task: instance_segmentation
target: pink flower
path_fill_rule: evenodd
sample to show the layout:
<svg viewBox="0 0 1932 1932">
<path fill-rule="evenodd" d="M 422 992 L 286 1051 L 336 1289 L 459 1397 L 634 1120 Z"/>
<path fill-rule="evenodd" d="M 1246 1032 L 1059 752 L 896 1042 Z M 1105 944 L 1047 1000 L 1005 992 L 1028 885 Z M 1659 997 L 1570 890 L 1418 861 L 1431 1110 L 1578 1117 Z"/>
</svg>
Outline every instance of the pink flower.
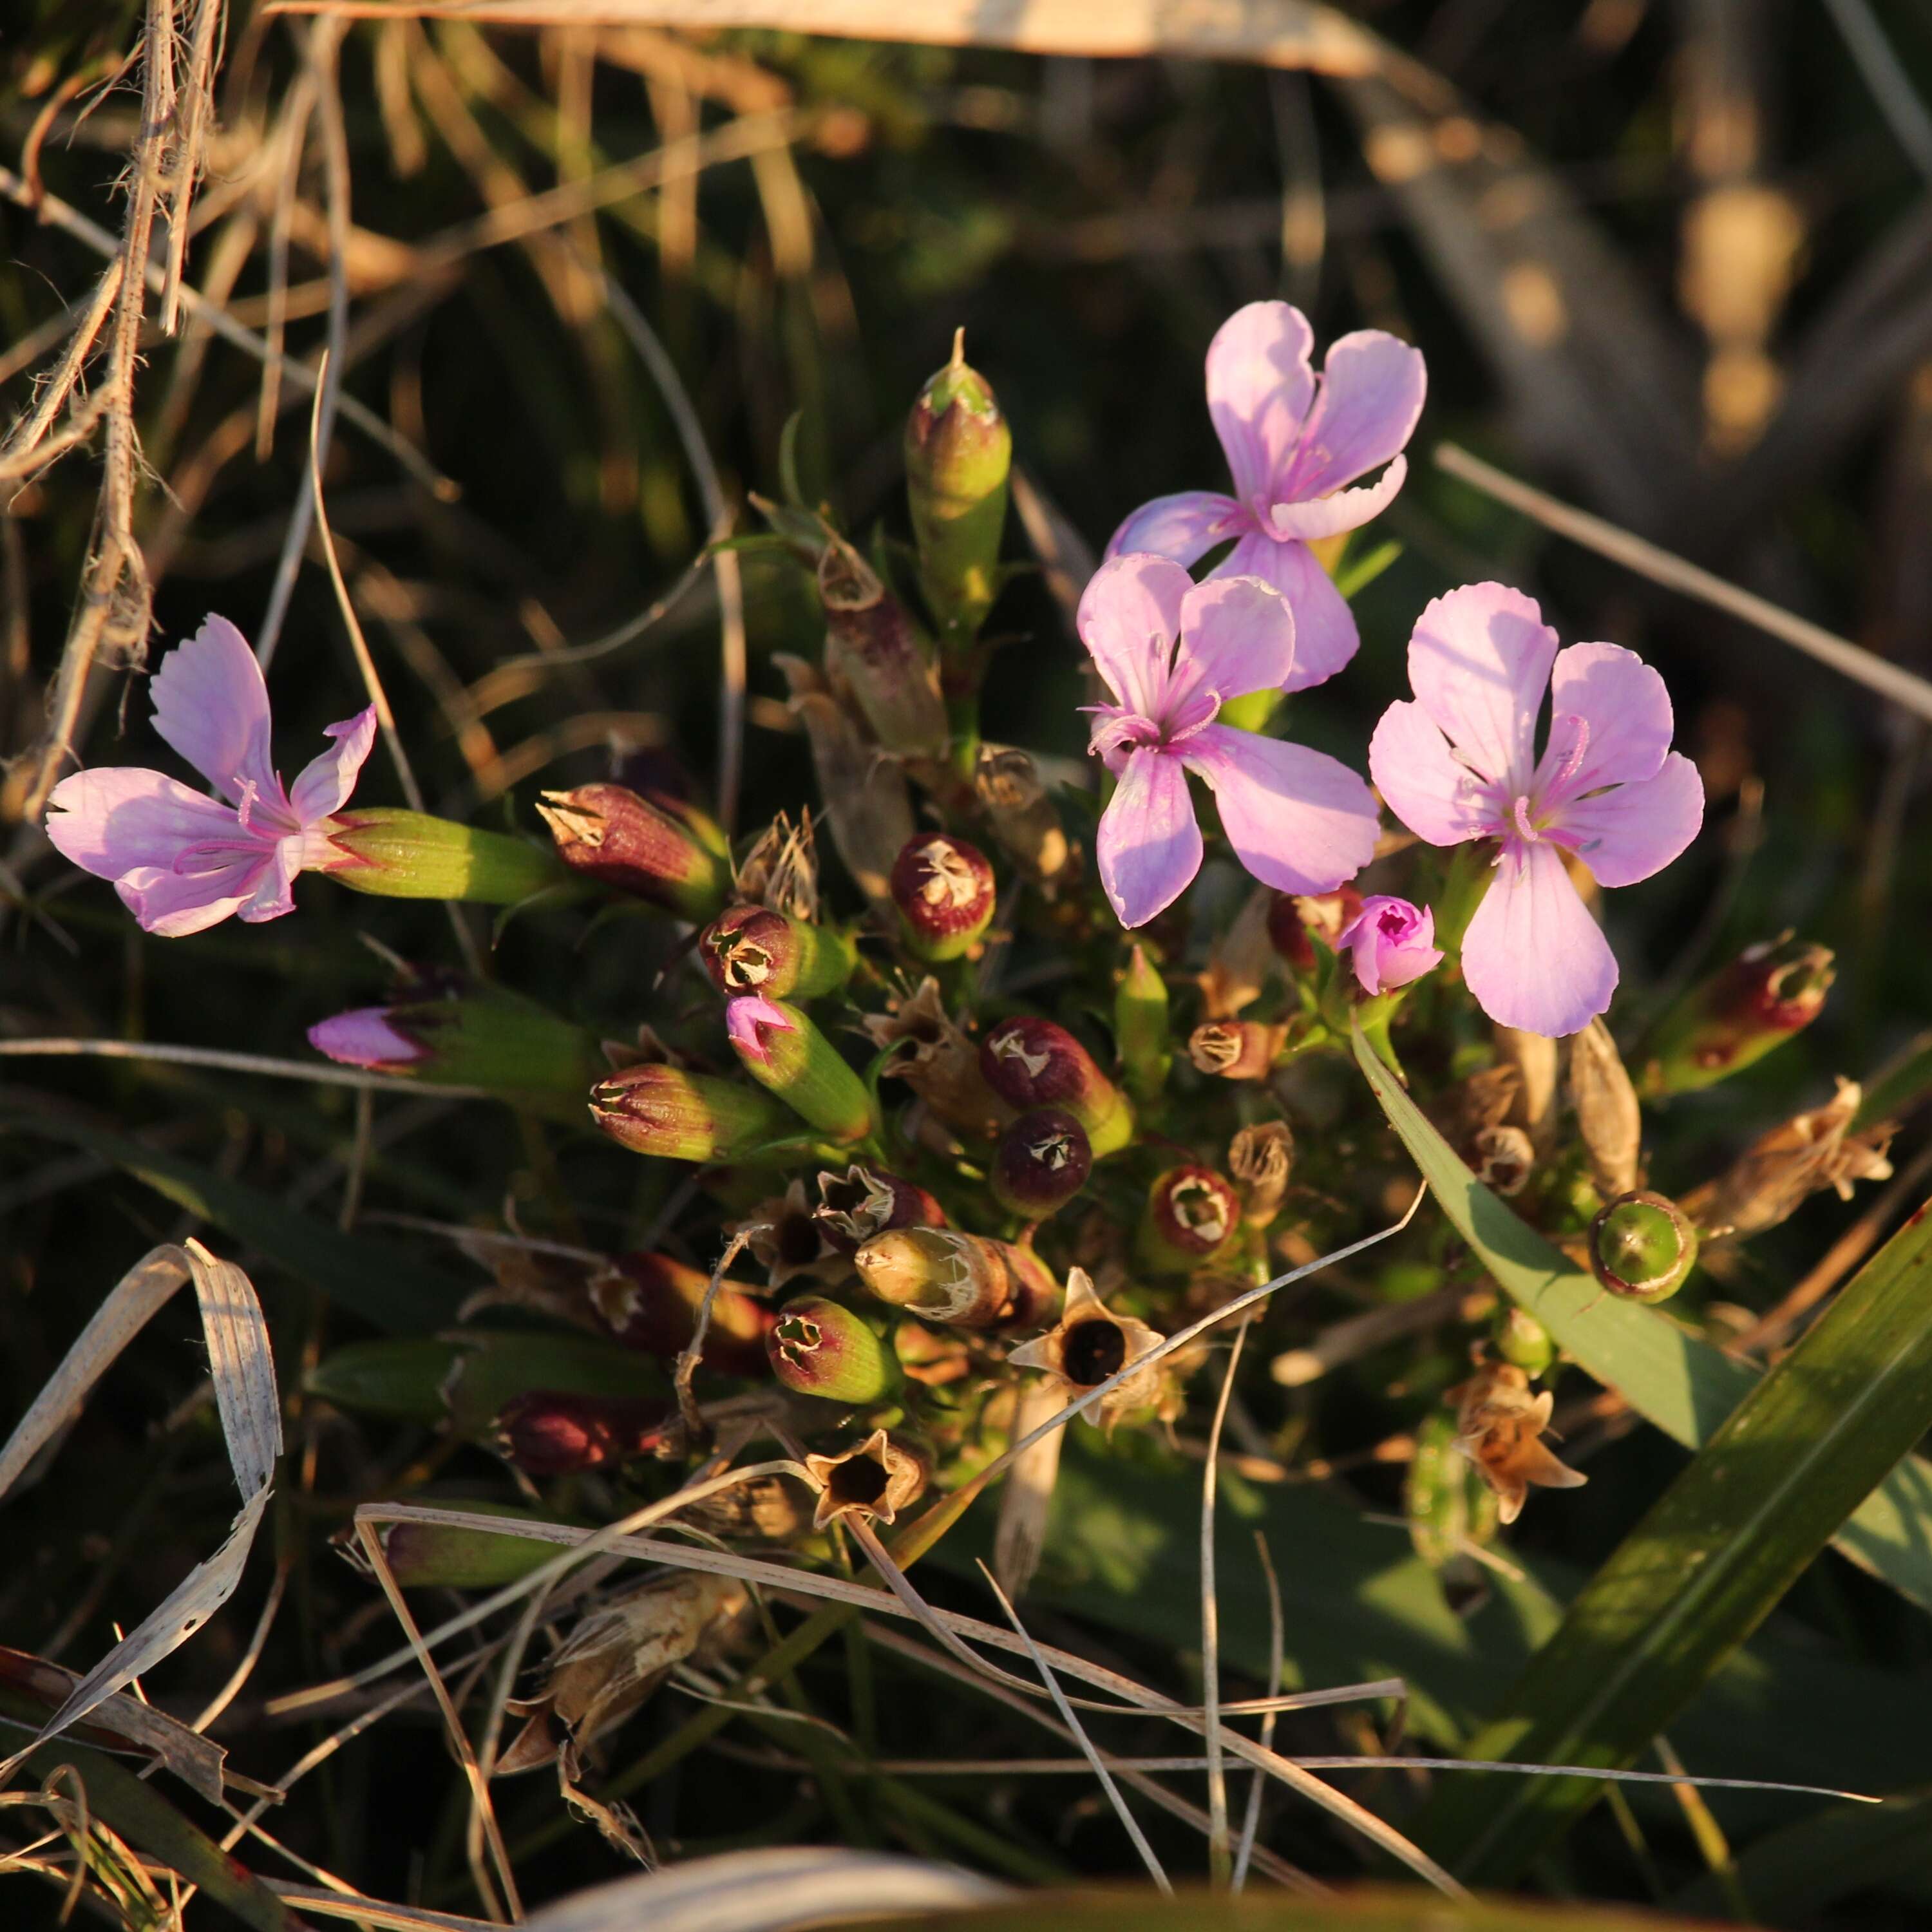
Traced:
<svg viewBox="0 0 1932 1932">
<path fill-rule="evenodd" d="M 311 762 L 287 790 L 270 762 L 270 708 L 260 668 L 242 634 L 224 619 L 211 614 L 195 636 L 169 655 L 152 682 L 155 728 L 163 740 L 204 776 L 220 796 L 213 800 L 161 773 L 139 768 L 93 768 L 70 776 L 52 790 L 46 830 L 56 848 L 85 871 L 110 880 L 145 931 L 171 938 L 197 932 L 238 912 L 244 921 L 263 922 L 292 910 L 292 880 L 299 872 L 344 862 L 328 842 L 329 818 L 346 801 L 374 739 L 374 707 L 326 729 L 334 745 Z"/>
<path fill-rule="evenodd" d="M 740 995 L 726 1002 L 727 1037 L 741 1058 L 758 1066 L 769 1066 L 772 1058 L 768 1034 L 789 1034 L 798 1030 L 791 1017 L 783 1007 L 763 995 Z"/>
<path fill-rule="evenodd" d="M 1214 575 L 1258 575 L 1284 593 L 1294 611 L 1299 644 L 1285 689 L 1304 689 L 1335 675 L 1356 653 L 1359 634 L 1348 608 L 1306 543 L 1355 528 L 1381 512 L 1401 489 L 1407 466 L 1401 452 L 1416 427 L 1426 387 L 1422 355 L 1382 331 L 1356 332 L 1332 343 L 1319 379 L 1310 368 L 1312 331 L 1299 310 L 1279 301 L 1252 303 L 1238 310 L 1217 331 L 1205 360 L 1208 409 L 1232 474 L 1233 495 L 1193 490 L 1154 499 L 1130 516 L 1112 536 L 1107 556 L 1150 550 L 1189 566 L 1230 536 L 1238 540 Z M 1345 487 L 1384 463 L 1389 466 L 1376 483 L 1358 489 Z"/>
<path fill-rule="evenodd" d="M 390 1020 L 391 1009 L 380 1006 L 346 1011 L 320 1022 L 308 1030 L 310 1046 L 336 1062 L 370 1070 L 390 1070 L 411 1066 L 430 1057 L 428 1048 L 399 1030 Z"/>
<path fill-rule="evenodd" d="M 1213 722 L 1222 701 L 1289 680 L 1297 646 L 1294 621 L 1285 598 L 1270 586 L 1252 577 L 1216 578 L 1196 586 L 1180 565 L 1158 556 L 1133 554 L 1106 562 L 1091 578 L 1081 602 L 1077 628 L 1117 702 L 1098 706 L 1090 746 L 1120 781 L 1101 820 L 1096 846 L 1101 883 L 1124 926 L 1142 926 L 1173 902 L 1197 873 L 1204 849 L 1185 776 L 1191 770 L 1216 792 L 1222 828 L 1244 865 L 1262 882 L 1298 895 L 1327 892 L 1360 869 L 1373 853 L 1378 814 L 1367 785 L 1336 760 L 1305 748 Z"/>
<path fill-rule="evenodd" d="M 1337 936 L 1337 947 L 1349 950 L 1356 976 L 1363 988 L 1371 995 L 1408 985 L 1434 969 L 1444 956 L 1433 944 L 1433 913 L 1398 897 L 1378 895 L 1366 897 L 1359 913 Z"/>
<path fill-rule="evenodd" d="M 1493 582 L 1462 587 L 1434 601 L 1421 616 L 1408 645 L 1408 670 L 1416 700 L 1394 704 L 1378 724 L 1370 752 L 1370 771 L 1390 808 L 1420 838 L 1438 846 L 1490 838 L 1502 842 L 1497 872 L 1462 940 L 1462 965 L 1471 992 L 1494 1020 L 1552 1037 L 1578 1032 L 1607 1008 L 1618 977 L 1615 956 L 1567 874 L 1562 854 L 1574 854 L 1603 886 L 1622 886 L 1651 876 L 1682 854 L 1701 826 L 1704 793 L 1696 767 L 1670 748 L 1673 714 L 1662 679 L 1631 652 L 1606 643 L 1585 643 L 1562 650 L 1533 600 Z M 1534 730 L 1546 685 L 1553 711 L 1546 748 L 1537 760 Z"/>
</svg>

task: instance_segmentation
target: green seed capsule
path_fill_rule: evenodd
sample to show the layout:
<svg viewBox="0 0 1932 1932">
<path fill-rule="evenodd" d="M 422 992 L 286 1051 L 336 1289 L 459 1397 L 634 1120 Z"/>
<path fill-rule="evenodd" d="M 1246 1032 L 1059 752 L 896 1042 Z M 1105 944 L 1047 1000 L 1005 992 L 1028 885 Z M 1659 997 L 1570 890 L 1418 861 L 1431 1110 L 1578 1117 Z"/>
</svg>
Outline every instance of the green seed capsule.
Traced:
<svg viewBox="0 0 1932 1932">
<path fill-rule="evenodd" d="M 1663 1196 L 1645 1190 L 1624 1194 L 1606 1205 L 1594 1220 L 1589 1235 L 1592 1269 L 1598 1282 L 1611 1293 L 1647 1303 L 1660 1302 L 1676 1294 L 1688 1277 L 1697 1256 L 1698 1239 L 1695 1228 L 1676 1204 Z"/>
</svg>

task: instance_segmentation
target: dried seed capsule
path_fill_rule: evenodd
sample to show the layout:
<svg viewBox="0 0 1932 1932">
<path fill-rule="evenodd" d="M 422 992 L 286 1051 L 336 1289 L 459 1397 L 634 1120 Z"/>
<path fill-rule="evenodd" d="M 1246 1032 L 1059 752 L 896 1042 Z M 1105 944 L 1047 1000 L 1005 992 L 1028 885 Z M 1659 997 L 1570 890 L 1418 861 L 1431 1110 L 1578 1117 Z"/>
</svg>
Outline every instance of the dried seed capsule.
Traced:
<svg viewBox="0 0 1932 1932">
<path fill-rule="evenodd" d="M 978 1052 L 968 1037 L 946 1012 L 936 980 L 927 976 L 909 998 L 902 998 L 891 1012 L 863 1014 L 860 1022 L 874 1048 L 884 1053 L 884 1073 L 903 1081 L 945 1123 L 962 1133 L 988 1136 L 1011 1117 L 1012 1112 L 981 1074 Z"/>
<path fill-rule="evenodd" d="M 327 855 L 316 864 L 342 885 L 374 896 L 459 901 L 509 906 L 567 880 L 568 875 L 540 844 L 401 808 L 350 808 L 326 820 Z"/>
<path fill-rule="evenodd" d="M 813 1528 L 820 1530 L 835 1519 L 891 1523 L 924 1492 L 932 1473 L 932 1456 L 922 1445 L 879 1428 L 862 1442 L 836 1455 L 808 1454 L 805 1467 L 821 1485 L 813 1520 Z"/>
<path fill-rule="evenodd" d="M 907 1227 L 881 1234 L 860 1250 L 854 1261 L 870 1292 L 926 1320 L 970 1328 L 1028 1325 L 1055 1292 L 1052 1279 L 1030 1249 L 945 1228 Z"/>
<path fill-rule="evenodd" d="M 723 906 L 732 885 L 728 848 L 720 828 L 698 808 L 662 794 L 650 799 L 617 784 L 596 784 L 544 794 L 538 810 L 552 832 L 558 855 L 573 872 L 664 907 L 695 922 L 713 917 Z"/>
<path fill-rule="evenodd" d="M 1148 958 L 1142 945 L 1134 944 L 1114 997 L 1114 1030 L 1124 1082 L 1132 1099 L 1143 1106 L 1155 1102 L 1164 1089 L 1173 1058 L 1168 1046 L 1168 995 L 1165 980 Z"/>
<path fill-rule="evenodd" d="M 598 1318 L 620 1344 L 674 1362 L 690 1343 L 710 1282 L 708 1273 L 664 1254 L 636 1251 L 620 1255 L 588 1282 L 589 1300 Z M 727 1280 L 713 1298 L 700 1364 L 707 1369 L 734 1376 L 762 1378 L 766 1369 L 765 1340 L 776 1313 L 744 1284 Z"/>
<path fill-rule="evenodd" d="M 1196 1028 L 1188 1040 L 1188 1050 L 1191 1063 L 1201 1072 L 1228 1080 L 1258 1081 L 1268 1076 L 1286 1042 L 1287 1028 L 1250 1021 L 1226 1020 L 1207 1022 Z"/>
<path fill-rule="evenodd" d="M 1600 1211 L 1591 1226 L 1589 1248 L 1592 1270 L 1600 1284 L 1613 1294 L 1647 1303 L 1660 1302 L 1675 1294 L 1683 1285 L 1696 1259 L 1699 1243 L 1696 1229 L 1676 1204 L 1660 1193 L 1633 1191 L 1612 1200 Z"/>
<path fill-rule="evenodd" d="M 849 690 L 881 748 L 901 756 L 932 758 L 944 756 L 950 732 L 934 668 L 915 632 L 909 614 L 856 549 L 835 535 L 830 536 L 818 563 L 818 586 L 826 622 L 826 668 L 830 681 Z"/>
<path fill-rule="evenodd" d="M 941 833 L 917 834 L 901 849 L 890 876 L 890 892 L 900 916 L 902 933 L 909 951 L 922 961 L 936 963 L 961 957 L 984 934 L 993 917 L 998 895 L 992 868 L 982 853 L 964 840 Z"/>
<path fill-rule="evenodd" d="M 1472 1166 L 1478 1180 L 1506 1198 L 1522 1192 L 1535 1168 L 1534 1150 L 1529 1136 L 1521 1127 L 1504 1124 L 1484 1127 L 1474 1136 Z"/>
<path fill-rule="evenodd" d="M 1341 932 L 1358 917 L 1364 905 L 1363 895 L 1353 885 L 1345 885 L 1328 893 L 1301 896 L 1277 892 L 1270 908 L 1268 923 L 1269 936 L 1279 956 L 1294 971 L 1306 974 L 1314 971 L 1317 959 L 1310 936 L 1318 938 L 1330 952 L 1340 951 Z"/>
<path fill-rule="evenodd" d="M 778 1380 L 793 1390 L 850 1405 L 878 1402 L 894 1392 L 901 1383 L 901 1370 L 889 1346 L 861 1316 L 824 1296 L 806 1295 L 793 1298 L 782 1309 L 766 1339 L 768 1360 Z"/>
<path fill-rule="evenodd" d="M 1457 1405 L 1456 1448 L 1472 1460 L 1498 1500 L 1499 1520 L 1507 1526 L 1520 1514 L 1531 1485 L 1567 1489 L 1582 1486 L 1588 1478 L 1562 1463 L 1540 1439 L 1549 1424 L 1554 1400 L 1550 1390 L 1530 1396 L 1528 1377 L 1521 1369 L 1505 1364 L 1484 1365 L 1467 1382 L 1445 1392 L 1444 1400 Z"/>
<path fill-rule="evenodd" d="M 810 1018 L 796 1006 L 754 994 L 732 999 L 725 1009 L 728 1036 L 742 1066 L 756 1079 L 819 1132 L 836 1141 L 856 1141 L 877 1130 L 878 1122 L 873 1102 L 863 1083 Z"/>
<path fill-rule="evenodd" d="M 1274 1220 L 1284 1199 L 1292 1171 L 1294 1145 L 1292 1132 L 1285 1120 L 1259 1123 L 1240 1130 L 1230 1142 L 1227 1166 L 1241 1198 L 1243 1219 L 1250 1226 L 1265 1227 Z"/>
<path fill-rule="evenodd" d="M 1132 1106 L 1072 1034 L 1052 1021 L 1018 1016 L 995 1026 L 981 1043 L 979 1064 L 988 1083 L 1007 1103 L 1024 1112 L 1042 1107 L 1058 1107 L 1074 1115 L 1085 1129 L 1096 1160 L 1117 1151 L 1132 1138 L 1135 1120 Z"/>
<path fill-rule="evenodd" d="M 601 1130 L 633 1152 L 702 1163 L 728 1163 L 745 1158 L 768 1142 L 796 1132 L 796 1118 L 784 1105 L 764 1093 L 730 1080 L 687 1072 L 663 1064 L 646 1064 L 620 1070 L 591 1087 L 588 1099 L 592 1118 Z"/>
<path fill-rule="evenodd" d="M 854 1163 L 842 1175 L 822 1171 L 817 1178 L 820 1204 L 812 1210 L 813 1219 L 826 1241 L 838 1252 L 849 1257 L 876 1235 L 897 1228 L 919 1226 L 938 1227 L 945 1225 L 944 1211 L 934 1196 L 916 1184 L 880 1169 Z"/>
<path fill-rule="evenodd" d="M 757 992 L 770 998 L 812 998 L 836 991 L 845 984 L 856 962 L 856 947 L 846 934 L 758 906 L 742 905 L 730 908 L 703 931 L 698 942 L 698 956 L 716 987 L 728 996 Z"/>
<path fill-rule="evenodd" d="M 1042 1108 L 1024 1115 L 1004 1131 L 998 1145 L 988 1174 L 988 1186 L 995 1199 L 1010 1212 L 1028 1220 L 1042 1218 L 1058 1210 L 1078 1193 L 1090 1174 L 1094 1158 L 1086 1131 L 1072 1114 L 1059 1108 Z"/>
<path fill-rule="evenodd" d="M 1232 1184 L 1212 1169 L 1196 1164 L 1172 1168 L 1157 1178 L 1150 1189 L 1140 1229 L 1139 1246 L 1143 1261 L 1157 1272 L 1186 1272 L 1202 1264 L 1225 1246 L 1240 1225 L 1241 1203 Z"/>
<path fill-rule="evenodd" d="M 1570 1040 L 1569 1079 L 1579 1132 L 1588 1156 L 1593 1183 L 1605 1200 L 1634 1190 L 1639 1178 L 1642 1122 L 1637 1096 L 1608 1029 L 1600 1016 Z"/>
<path fill-rule="evenodd" d="M 671 1451 L 681 1441 L 683 1427 L 672 1406 L 662 1401 L 556 1390 L 532 1390 L 513 1400 L 498 1414 L 490 1431 L 497 1453 L 527 1475 L 544 1478 L 577 1473 L 646 1454 Z"/>
<path fill-rule="evenodd" d="M 1796 942 L 1788 932 L 1777 940 L 1749 946 L 1731 963 L 1685 994 L 1658 1024 L 1654 1052 L 1643 1072 L 1646 1092 L 1661 1096 L 1706 1087 L 1750 1065 L 1810 1024 L 1821 1011 L 1834 977 L 1834 954 L 1823 946 Z"/>
<path fill-rule="evenodd" d="M 1072 854 L 1058 812 L 1049 798 L 1031 754 L 1016 748 L 982 746 L 974 774 L 975 788 L 997 841 L 1032 881 L 1052 887 L 1066 874 Z"/>
<path fill-rule="evenodd" d="M 942 628 L 943 647 L 949 656 L 969 643 L 989 609 L 998 588 L 998 555 L 1005 516 L 1011 455 L 1011 434 L 988 382 L 964 361 L 963 330 L 956 335 L 952 358 L 923 388 L 908 420 L 904 445 L 909 503 L 920 554 L 921 588 Z"/>
<path fill-rule="evenodd" d="M 1008 1363 L 1016 1367 L 1039 1370 L 1055 1377 L 1070 1399 L 1096 1388 L 1159 1346 L 1163 1339 L 1156 1330 L 1132 1316 L 1115 1316 L 1102 1304 L 1085 1271 L 1076 1267 L 1068 1274 L 1064 1307 L 1058 1323 L 1046 1334 L 1008 1352 Z M 1126 1378 L 1083 1414 L 1094 1425 L 1110 1430 L 1124 1414 L 1157 1402 L 1162 1396 L 1162 1377 L 1159 1365 L 1151 1365 Z"/>
</svg>

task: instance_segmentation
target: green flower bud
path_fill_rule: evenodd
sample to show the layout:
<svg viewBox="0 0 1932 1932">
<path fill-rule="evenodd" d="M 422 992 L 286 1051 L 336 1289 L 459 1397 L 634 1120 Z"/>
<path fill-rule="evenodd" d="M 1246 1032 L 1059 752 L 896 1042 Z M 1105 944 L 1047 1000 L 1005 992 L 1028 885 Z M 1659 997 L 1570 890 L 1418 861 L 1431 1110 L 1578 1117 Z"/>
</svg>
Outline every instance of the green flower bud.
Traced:
<svg viewBox="0 0 1932 1932">
<path fill-rule="evenodd" d="M 1825 947 L 1795 941 L 1788 932 L 1777 940 L 1756 944 L 1685 994 L 1659 1024 L 1654 1052 L 1643 1074 L 1646 1092 L 1659 1097 L 1707 1087 L 1750 1065 L 1810 1024 L 1820 1014 L 1834 977 L 1834 955 Z"/>
<path fill-rule="evenodd" d="M 757 993 L 771 998 L 812 998 L 836 991 L 846 983 L 856 962 L 856 949 L 848 934 L 757 906 L 743 905 L 730 908 L 700 934 L 698 954 L 716 986 L 727 995 Z"/>
<path fill-rule="evenodd" d="M 756 994 L 729 1000 L 726 1009 L 727 1034 L 744 1068 L 762 1085 L 778 1096 L 798 1115 L 831 1140 L 858 1141 L 877 1131 L 880 1124 L 872 1099 L 864 1084 L 824 1034 L 800 1009 Z"/>
<path fill-rule="evenodd" d="M 886 1345 L 861 1316 L 824 1296 L 806 1295 L 792 1298 L 782 1310 L 766 1339 L 767 1356 L 776 1377 L 789 1389 L 848 1404 L 868 1404 L 883 1400 L 899 1388 L 902 1372 Z"/>
<path fill-rule="evenodd" d="M 572 872 L 658 904 L 696 923 L 712 918 L 721 910 L 731 889 L 731 870 L 726 841 L 717 825 L 698 808 L 661 794 L 648 799 L 620 785 L 604 783 L 544 794 L 538 808 L 556 841 L 557 854 Z"/>
<path fill-rule="evenodd" d="M 1093 1156 L 1086 1132 L 1073 1114 L 1058 1108 L 1042 1108 L 1025 1114 L 1004 1130 L 998 1145 L 988 1176 L 988 1186 L 996 1201 L 1010 1212 L 1030 1221 L 1050 1215 L 1078 1196 L 1092 1171 Z"/>
<path fill-rule="evenodd" d="M 1500 1359 L 1534 1379 L 1545 1373 L 1556 1358 L 1556 1345 L 1548 1330 L 1528 1312 L 1512 1305 L 1498 1312 L 1493 1330 L 1493 1342 Z"/>
<path fill-rule="evenodd" d="M 1043 1106 L 1064 1108 L 1085 1127 L 1095 1160 L 1102 1159 L 1126 1146 L 1132 1137 L 1135 1118 L 1132 1105 L 1101 1070 L 1083 1046 L 1064 1028 L 1044 1018 L 1021 1016 L 1002 1022 L 987 1034 L 980 1048 L 980 1068 L 988 1084 L 1009 1105 L 1025 1112 Z"/>
<path fill-rule="evenodd" d="M 826 671 L 832 685 L 848 688 L 881 747 L 901 756 L 934 758 L 944 754 L 950 729 L 937 675 L 906 610 L 855 548 L 833 535 L 820 557 L 817 573 L 819 592 L 826 621 Z"/>
<path fill-rule="evenodd" d="M 1115 994 L 1114 1026 L 1117 1048 L 1126 1090 L 1137 1103 L 1147 1106 L 1158 1099 L 1165 1086 L 1173 1058 L 1168 1047 L 1168 999 L 1166 984 L 1140 945 L 1136 944 Z"/>
<path fill-rule="evenodd" d="M 663 1065 L 644 1064 L 620 1070 L 592 1086 L 589 1097 L 592 1117 L 599 1128 L 625 1147 L 643 1154 L 696 1162 L 726 1164 L 743 1159 L 770 1142 L 796 1133 L 796 1120 L 786 1107 L 769 1095 L 733 1081 L 690 1073 Z"/>
<path fill-rule="evenodd" d="M 993 868 L 980 850 L 964 839 L 937 832 L 916 835 L 902 848 L 890 875 L 890 891 L 900 916 L 902 934 L 909 951 L 924 962 L 934 963 L 961 958 L 983 935 L 991 922 L 998 898 Z"/>
<path fill-rule="evenodd" d="M 331 853 L 321 867 L 339 883 L 364 893 L 400 898 L 454 900 L 496 905 L 512 905 L 569 880 L 555 856 L 532 842 L 402 808 L 356 808 L 338 813 L 328 822 L 327 841 Z"/>
<path fill-rule="evenodd" d="M 921 587 L 942 629 L 944 646 L 950 654 L 971 640 L 992 605 L 998 586 L 998 560 L 1005 517 L 1011 456 L 1011 432 L 986 380 L 964 361 L 963 330 L 956 334 L 951 361 L 925 385 L 909 417 L 904 442 L 909 502 L 920 554 Z"/>
<path fill-rule="evenodd" d="M 1636 1191 L 1623 1195 L 1604 1207 L 1592 1222 L 1589 1236 L 1590 1262 L 1597 1280 L 1610 1293 L 1652 1304 L 1667 1300 L 1682 1286 L 1696 1259 L 1699 1237 L 1688 1217 L 1668 1198 L 1650 1191 Z"/>
</svg>

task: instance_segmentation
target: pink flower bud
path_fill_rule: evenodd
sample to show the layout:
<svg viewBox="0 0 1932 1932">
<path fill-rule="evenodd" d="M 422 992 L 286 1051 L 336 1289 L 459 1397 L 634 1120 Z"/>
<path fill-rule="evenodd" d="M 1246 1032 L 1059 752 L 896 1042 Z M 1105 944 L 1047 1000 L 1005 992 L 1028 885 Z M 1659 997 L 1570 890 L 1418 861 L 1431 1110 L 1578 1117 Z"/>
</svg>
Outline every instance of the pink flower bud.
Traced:
<svg viewBox="0 0 1932 1932">
<path fill-rule="evenodd" d="M 988 1033 L 980 1046 L 980 1065 L 987 1082 L 1001 1099 L 1023 1112 L 1043 1107 L 1060 1108 L 1074 1116 L 1086 1130 L 1095 1159 L 1102 1158 L 1124 1147 L 1132 1137 L 1134 1122 L 1132 1106 L 1071 1032 L 1050 1020 L 1021 1015 L 1001 1022 Z"/>
<path fill-rule="evenodd" d="M 1077 1118 L 1060 1108 L 1041 1108 L 1026 1114 L 1006 1130 L 998 1145 L 988 1178 L 994 1199 L 1010 1212 L 1030 1220 L 1041 1218 L 1055 1212 L 1078 1194 L 1091 1173 L 1093 1155 L 1087 1133 Z"/>
<path fill-rule="evenodd" d="M 662 794 L 650 800 L 614 784 L 596 784 L 544 794 L 538 809 L 554 835 L 559 856 L 573 872 L 659 904 L 694 921 L 716 914 L 730 885 L 730 870 L 725 841 L 717 826 L 696 808 Z"/>
<path fill-rule="evenodd" d="M 560 1476 L 615 1463 L 666 1447 L 682 1428 L 674 1411 L 662 1401 L 556 1390 L 533 1390 L 514 1399 L 497 1416 L 493 1432 L 499 1453 L 526 1474 L 539 1478 Z"/>
<path fill-rule="evenodd" d="M 1409 984 L 1439 964 L 1444 955 L 1434 944 L 1434 914 L 1401 898 L 1377 894 L 1364 898 L 1359 911 L 1339 933 L 1336 945 L 1350 952 L 1356 977 L 1366 992 L 1372 996 Z"/>
</svg>

